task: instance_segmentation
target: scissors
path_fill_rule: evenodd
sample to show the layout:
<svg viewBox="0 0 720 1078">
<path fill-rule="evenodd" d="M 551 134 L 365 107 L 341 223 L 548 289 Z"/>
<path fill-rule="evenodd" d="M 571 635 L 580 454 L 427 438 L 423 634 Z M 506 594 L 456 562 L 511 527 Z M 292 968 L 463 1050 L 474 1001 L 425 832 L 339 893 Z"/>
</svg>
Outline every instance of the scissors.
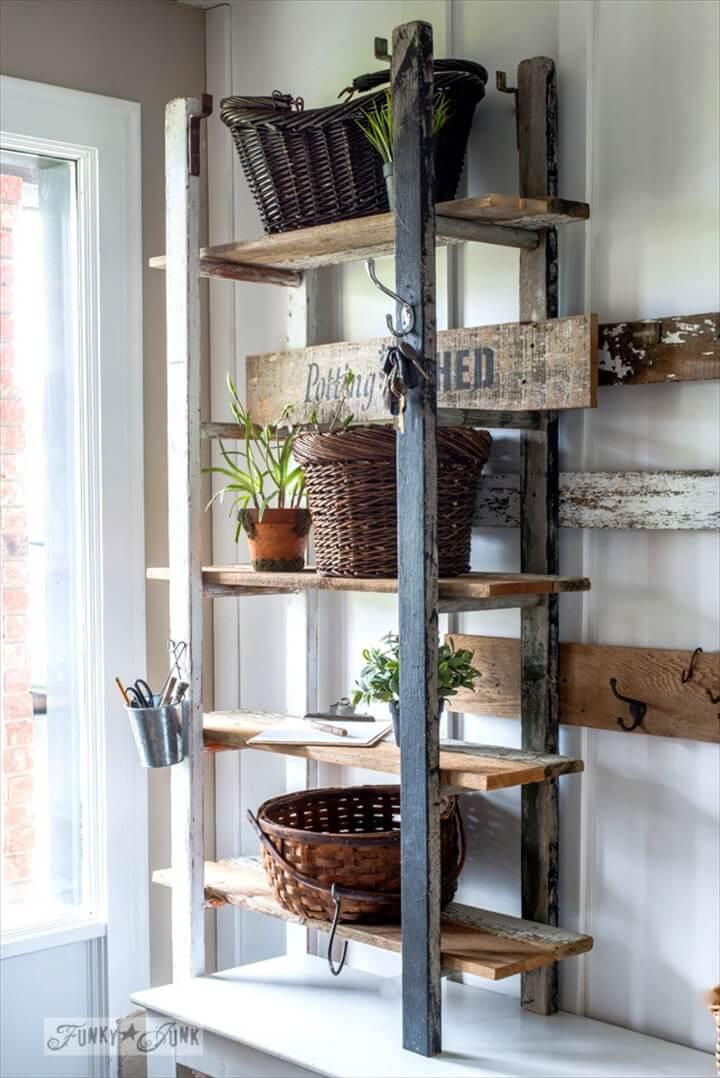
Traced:
<svg viewBox="0 0 720 1078">
<path fill-rule="evenodd" d="M 169 639 L 167 643 L 167 650 L 173 656 L 173 660 L 166 678 L 161 687 L 159 695 L 162 697 L 173 673 L 176 671 L 178 679 L 181 679 L 180 662 L 187 648 L 187 643 L 184 641 L 176 641 Z"/>
<path fill-rule="evenodd" d="M 146 681 L 139 677 L 133 684 L 126 687 L 126 692 L 132 701 L 131 706 L 138 708 L 149 708 L 153 707 L 154 700 L 152 691 Z"/>
</svg>

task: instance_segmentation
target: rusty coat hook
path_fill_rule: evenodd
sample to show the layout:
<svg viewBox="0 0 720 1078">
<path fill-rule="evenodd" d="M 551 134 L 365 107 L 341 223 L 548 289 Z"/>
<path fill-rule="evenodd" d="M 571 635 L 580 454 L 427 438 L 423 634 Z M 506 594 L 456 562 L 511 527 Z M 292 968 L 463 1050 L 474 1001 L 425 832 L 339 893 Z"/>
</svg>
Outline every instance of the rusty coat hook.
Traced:
<svg viewBox="0 0 720 1078">
<path fill-rule="evenodd" d="M 498 92 L 514 95 L 515 128 L 516 126 L 516 145 L 519 150 L 520 143 L 519 119 L 518 106 L 518 88 L 507 86 L 507 76 L 505 71 L 496 71 L 496 88 Z"/>
<path fill-rule="evenodd" d="M 647 711 L 647 705 L 643 702 L 624 696 L 617 690 L 617 678 L 610 678 L 609 684 L 614 696 L 618 699 L 628 704 L 629 706 L 632 723 L 628 723 L 621 717 L 616 718 L 617 724 L 623 731 L 630 732 L 641 726 Z"/>
<path fill-rule="evenodd" d="M 683 670 L 681 676 L 681 682 L 685 684 L 691 681 L 693 678 L 699 655 L 704 651 L 701 647 L 697 647 L 692 654 L 688 668 Z"/>
</svg>

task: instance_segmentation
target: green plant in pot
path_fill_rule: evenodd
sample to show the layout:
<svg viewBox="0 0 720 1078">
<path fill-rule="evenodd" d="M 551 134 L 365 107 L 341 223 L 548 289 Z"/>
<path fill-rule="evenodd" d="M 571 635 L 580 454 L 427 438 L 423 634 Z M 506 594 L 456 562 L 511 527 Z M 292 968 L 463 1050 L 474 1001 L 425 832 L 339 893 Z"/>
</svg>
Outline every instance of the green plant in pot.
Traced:
<svg viewBox="0 0 720 1078">
<path fill-rule="evenodd" d="M 400 725 L 399 675 L 400 670 L 399 639 L 398 634 L 390 632 L 383 637 L 379 646 L 362 650 L 366 664 L 361 671 L 352 698 L 354 707 L 361 702 L 369 706 L 373 701 L 388 703 L 391 711 L 395 741 L 399 745 Z M 438 712 L 442 712 L 447 699 L 455 695 L 462 688 L 472 689 L 480 673 L 472 664 L 472 652 L 466 649 L 456 649 L 451 642 L 441 644 L 438 650 Z"/>
<path fill-rule="evenodd" d="M 363 112 L 365 123 L 357 121 L 365 136 L 381 157 L 383 164 L 383 175 L 385 179 L 390 209 L 394 211 L 393 158 L 393 122 L 391 93 L 388 88 L 382 101 L 376 99 L 368 110 Z M 434 142 L 450 117 L 450 104 L 444 91 L 435 92 L 433 103 L 433 118 L 432 135 Z"/>
<path fill-rule="evenodd" d="M 233 414 L 244 432 L 238 450 L 228 450 L 220 439 L 219 446 L 223 464 L 204 469 L 204 471 L 221 475 L 227 480 L 223 488 L 214 494 L 207 508 L 217 500 L 230 499 L 229 516 L 235 519 L 235 539 L 237 543 L 242 529 L 246 531 L 253 568 L 258 571 L 288 572 L 301 570 L 304 566 L 311 517 L 305 505 L 306 497 L 304 472 L 293 460 L 293 446 L 301 428 L 291 421 L 292 407 L 286 407 L 276 425 L 256 426 L 240 400 L 232 378 L 228 373 L 227 382 Z"/>
</svg>

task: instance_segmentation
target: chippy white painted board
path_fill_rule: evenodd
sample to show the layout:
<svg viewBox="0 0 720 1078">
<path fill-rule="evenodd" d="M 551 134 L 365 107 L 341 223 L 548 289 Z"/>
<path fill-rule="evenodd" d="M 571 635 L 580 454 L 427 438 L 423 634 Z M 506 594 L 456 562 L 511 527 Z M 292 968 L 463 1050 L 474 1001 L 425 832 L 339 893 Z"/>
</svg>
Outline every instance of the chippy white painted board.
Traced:
<svg viewBox="0 0 720 1078">
<path fill-rule="evenodd" d="M 720 313 L 669 316 L 664 318 L 608 324 L 600 327 L 599 375 L 601 385 L 623 385 L 718 379 L 720 375 Z"/>
<path fill-rule="evenodd" d="M 213 1078 L 225 1074 L 258 1073 L 241 1070 L 247 1048 L 309 1072 L 348 1078 L 395 1074 L 410 1078 L 466 1078 L 470 1073 L 478 1078 L 535 1078 L 542 1073 L 558 1078 L 642 1078 L 710 1078 L 715 1073 L 712 1056 L 614 1026 L 562 1012 L 546 1018 L 522 1012 L 514 999 L 447 980 L 443 982 L 443 1054 L 432 1059 L 401 1050 L 399 1034 L 401 1006 L 399 980 L 346 968 L 340 978 L 332 977 L 325 961 L 308 956 L 302 959 L 278 958 L 134 995 L 133 1001 L 153 1013 L 200 1026 L 211 1033 L 211 1058 L 187 1057 L 186 1062 Z M 282 1069 L 265 1073 L 286 1074 Z M 222 1046 L 213 1037 L 223 1038 Z"/>
<path fill-rule="evenodd" d="M 663 471 L 560 473 L 560 526 L 570 528 L 658 529 L 667 530 L 711 530 L 720 526 L 720 473 L 708 470 L 698 471 Z M 473 522 L 474 527 L 517 527 L 520 521 L 519 475 L 515 474 L 481 475 L 477 489 Z"/>
</svg>

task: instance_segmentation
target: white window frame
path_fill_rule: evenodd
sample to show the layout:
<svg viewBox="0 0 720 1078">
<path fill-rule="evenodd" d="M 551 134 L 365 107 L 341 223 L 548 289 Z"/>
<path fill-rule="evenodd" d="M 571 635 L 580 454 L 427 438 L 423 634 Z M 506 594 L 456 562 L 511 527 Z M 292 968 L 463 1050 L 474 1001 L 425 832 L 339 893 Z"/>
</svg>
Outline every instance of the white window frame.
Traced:
<svg viewBox="0 0 720 1078">
<path fill-rule="evenodd" d="M 149 982 L 147 774 L 139 765 L 129 729 L 112 677 L 116 673 L 135 677 L 146 668 L 143 492 L 142 246 L 141 230 L 140 104 L 4 76 L 0 80 L 0 142 L 5 149 L 69 159 L 76 163 L 78 202 L 79 450 L 85 463 L 79 509 L 83 539 L 84 639 L 99 641 L 95 662 L 87 664 L 86 703 L 103 721 L 88 724 L 86 801 L 93 818 L 87 850 L 91 876 L 85 881 L 91 904 L 70 917 L 3 936 L 1 958 L 105 936 L 106 952 L 99 964 L 108 968 L 108 1013 L 125 1014 L 129 993 Z"/>
</svg>

